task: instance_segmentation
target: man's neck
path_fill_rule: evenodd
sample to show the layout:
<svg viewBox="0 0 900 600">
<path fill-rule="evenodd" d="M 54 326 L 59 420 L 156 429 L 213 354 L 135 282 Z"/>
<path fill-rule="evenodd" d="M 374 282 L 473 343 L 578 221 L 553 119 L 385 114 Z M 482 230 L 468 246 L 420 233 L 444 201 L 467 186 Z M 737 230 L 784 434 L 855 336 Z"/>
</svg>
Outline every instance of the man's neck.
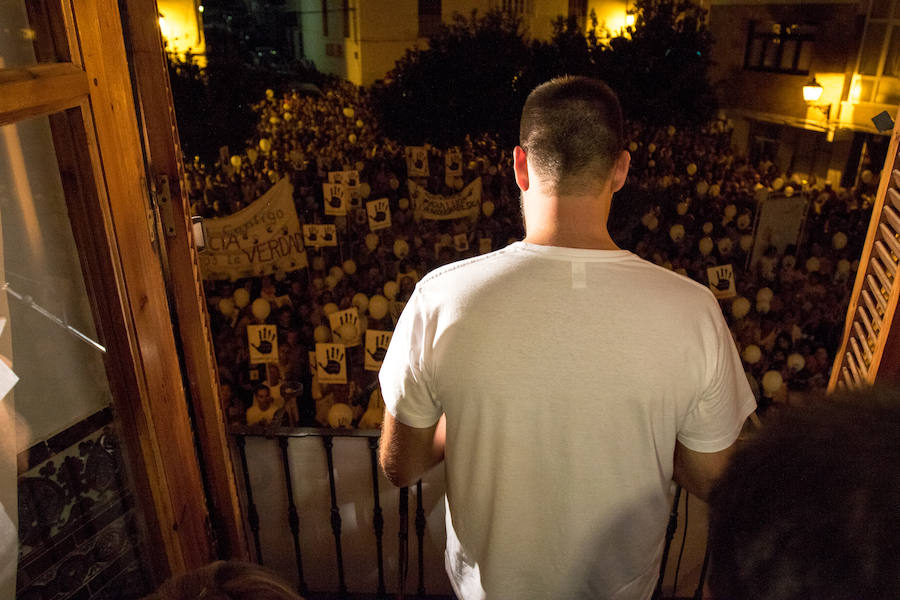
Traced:
<svg viewBox="0 0 900 600">
<path fill-rule="evenodd" d="M 592 232 L 548 230 L 529 231 L 523 241 L 529 243 L 537 245 L 576 248 L 606 250 L 620 250 L 606 231 L 600 232 Z"/>
</svg>

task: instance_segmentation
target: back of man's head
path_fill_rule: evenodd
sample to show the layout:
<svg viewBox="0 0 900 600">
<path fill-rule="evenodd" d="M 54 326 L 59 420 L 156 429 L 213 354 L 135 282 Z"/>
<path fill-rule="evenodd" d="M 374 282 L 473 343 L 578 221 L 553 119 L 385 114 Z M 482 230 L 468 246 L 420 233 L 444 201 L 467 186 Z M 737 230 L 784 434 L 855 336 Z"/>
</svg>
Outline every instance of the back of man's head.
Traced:
<svg viewBox="0 0 900 600">
<path fill-rule="evenodd" d="M 605 182 L 624 146 L 624 130 L 621 107 L 615 94 L 605 83 L 591 78 L 566 76 L 548 81 L 533 90 L 525 102 L 520 123 L 520 144 L 526 151 L 529 163 L 557 195 L 564 195 L 584 193 L 597 185 Z"/>
<path fill-rule="evenodd" d="M 881 391 L 848 398 L 823 400 L 811 407 L 787 410 L 765 425 L 761 433 L 738 452 L 710 498 L 710 589 L 718 600 L 844 600 L 900 597 L 900 406 L 898 393 Z"/>
</svg>

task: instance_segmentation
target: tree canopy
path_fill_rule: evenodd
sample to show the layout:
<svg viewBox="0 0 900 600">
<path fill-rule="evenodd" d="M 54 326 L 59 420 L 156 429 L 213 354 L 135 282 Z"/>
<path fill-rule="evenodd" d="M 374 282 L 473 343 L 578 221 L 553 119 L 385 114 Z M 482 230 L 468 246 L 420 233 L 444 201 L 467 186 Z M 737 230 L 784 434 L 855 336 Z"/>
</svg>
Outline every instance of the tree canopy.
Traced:
<svg viewBox="0 0 900 600">
<path fill-rule="evenodd" d="M 553 37 L 547 41 L 527 40 L 520 20 L 497 11 L 463 17 L 459 15 L 430 39 L 427 48 L 409 50 L 382 82 L 372 87 L 373 104 L 386 134 L 408 144 L 428 142 L 446 146 L 459 143 L 468 134 L 492 134 L 508 145 L 517 141 L 519 112 L 529 91 L 539 83 L 567 73 L 601 78 L 617 91 L 627 118 L 652 124 L 695 124 L 707 121 L 715 111 L 715 98 L 708 79 L 712 39 L 705 23 L 705 11 L 690 0 L 637 0 L 633 9 L 635 24 L 622 31 L 610 31 L 592 15 L 585 32 L 574 19 L 557 18 Z"/>
</svg>

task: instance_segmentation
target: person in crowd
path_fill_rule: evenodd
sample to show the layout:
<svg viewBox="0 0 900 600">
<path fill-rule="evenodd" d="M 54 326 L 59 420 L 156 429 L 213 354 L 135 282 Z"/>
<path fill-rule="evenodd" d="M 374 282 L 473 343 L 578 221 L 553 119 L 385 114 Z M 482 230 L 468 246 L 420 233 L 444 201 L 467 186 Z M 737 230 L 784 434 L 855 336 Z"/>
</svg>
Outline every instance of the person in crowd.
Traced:
<svg viewBox="0 0 900 600">
<path fill-rule="evenodd" d="M 709 588 L 717 600 L 795 600 L 818 599 L 843 600 L 896 598 L 900 592 L 900 509 L 900 394 L 892 387 L 832 398 L 822 398 L 803 407 L 784 408 L 768 419 L 760 432 L 738 451 L 711 495 L 709 540 L 710 562 Z"/>
<path fill-rule="evenodd" d="M 286 582 L 270 570 L 257 564 L 235 561 L 216 561 L 193 571 L 171 578 L 152 594 L 143 599 L 146 600 L 303 600 L 301 596 Z"/>
<path fill-rule="evenodd" d="M 613 92 L 604 83 L 580 76 L 550 80 L 531 92 L 522 111 L 519 146 L 514 150 L 514 173 L 522 198 L 526 237 L 502 250 L 435 270 L 420 280 L 399 320 L 379 376 L 386 409 L 380 451 L 381 466 L 395 486 L 411 485 L 434 465 L 445 462 L 448 507 L 446 565 L 454 592 L 464 600 L 487 598 L 607 598 L 644 600 L 652 596 L 659 570 L 673 478 L 702 499 L 724 467 L 743 423 L 756 405 L 721 310 L 709 289 L 620 249 L 609 234 L 607 223 L 613 195 L 623 187 L 629 167 L 620 106 Z"/>
<path fill-rule="evenodd" d="M 253 396 L 253 404 L 246 410 L 246 424 L 250 426 L 257 425 L 278 424 L 283 414 L 281 410 L 284 406 L 283 402 L 277 402 L 272 396 L 269 386 L 261 384 L 255 388 Z"/>
</svg>

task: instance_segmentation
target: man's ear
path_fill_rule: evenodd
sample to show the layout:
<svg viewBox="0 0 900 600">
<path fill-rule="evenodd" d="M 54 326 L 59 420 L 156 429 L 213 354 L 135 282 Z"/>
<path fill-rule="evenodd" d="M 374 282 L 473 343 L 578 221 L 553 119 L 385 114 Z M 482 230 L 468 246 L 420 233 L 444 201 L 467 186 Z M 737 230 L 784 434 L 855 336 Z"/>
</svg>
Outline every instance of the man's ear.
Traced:
<svg viewBox="0 0 900 600">
<path fill-rule="evenodd" d="M 627 150 L 623 150 L 619 155 L 616 160 L 613 171 L 612 186 L 612 192 L 614 193 L 620 190 L 624 185 L 630 165 L 630 154 Z"/>
<path fill-rule="evenodd" d="M 518 186 L 523 192 L 528 190 L 529 186 L 529 180 L 527 158 L 525 150 L 520 146 L 516 146 L 514 149 L 514 170 L 516 182 Z"/>
</svg>

